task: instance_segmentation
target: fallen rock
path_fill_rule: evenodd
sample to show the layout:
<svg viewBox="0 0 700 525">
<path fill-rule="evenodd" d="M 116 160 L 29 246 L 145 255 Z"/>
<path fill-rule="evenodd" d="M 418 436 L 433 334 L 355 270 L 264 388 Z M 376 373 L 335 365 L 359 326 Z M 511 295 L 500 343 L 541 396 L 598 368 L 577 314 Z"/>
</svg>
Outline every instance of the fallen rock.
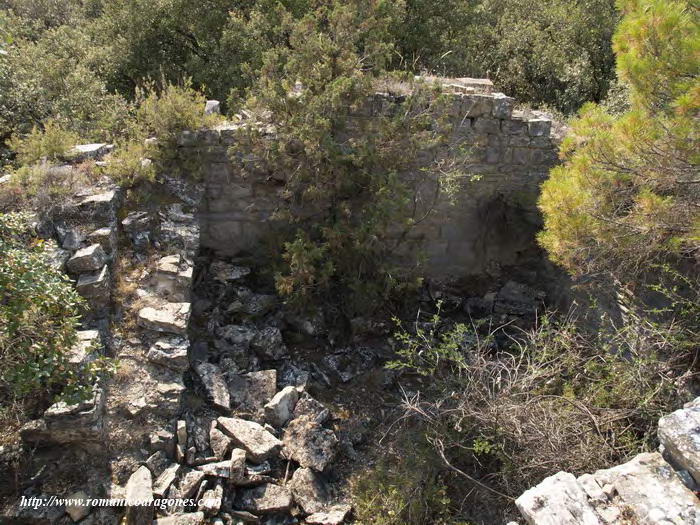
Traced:
<svg viewBox="0 0 700 525">
<path fill-rule="evenodd" d="M 317 474 L 311 468 L 300 468 L 295 471 L 291 479 L 289 486 L 295 501 L 302 509 L 307 514 L 312 514 L 323 511 L 329 505 L 329 495 L 326 486 Z"/>
<path fill-rule="evenodd" d="M 158 477 L 153 485 L 153 493 L 161 498 L 165 496 L 168 490 L 172 484 L 177 478 L 178 473 L 180 469 L 180 464 L 174 463 L 165 469 Z"/>
<path fill-rule="evenodd" d="M 242 449 L 234 449 L 231 454 L 230 465 L 230 479 L 233 484 L 238 484 L 244 481 L 246 474 L 246 451 Z"/>
<path fill-rule="evenodd" d="M 277 371 L 273 369 L 271 370 L 263 370 L 240 375 L 234 375 L 229 377 L 228 384 L 232 402 L 232 406 L 236 407 L 240 410 L 255 412 L 262 411 L 264 406 L 277 392 Z"/>
<path fill-rule="evenodd" d="M 320 472 L 332 461 L 335 456 L 338 440 L 333 431 L 324 428 L 317 422 L 309 416 L 303 416 L 291 421 L 285 430 L 283 441 L 285 455 L 296 461 L 303 467 L 309 467 Z"/>
<path fill-rule="evenodd" d="M 217 477 L 222 478 L 229 479 L 231 476 L 231 461 L 220 461 L 220 462 L 204 464 L 197 467 L 196 468 L 207 476 Z"/>
<path fill-rule="evenodd" d="M 100 244 L 95 244 L 79 250 L 67 261 L 66 266 L 71 273 L 78 274 L 100 270 L 104 266 L 107 261 L 106 255 Z"/>
<path fill-rule="evenodd" d="M 349 505 L 336 505 L 324 512 L 319 512 L 306 517 L 305 522 L 310 525 L 341 525 L 353 508 Z"/>
<path fill-rule="evenodd" d="M 253 514 L 246 511 L 235 510 L 231 510 L 228 514 L 233 518 L 235 518 L 245 523 L 260 523 L 260 518 Z"/>
<path fill-rule="evenodd" d="M 155 342 L 147 352 L 146 357 L 150 362 L 169 368 L 175 371 L 183 372 L 189 368 L 188 351 L 189 344 L 186 339 L 176 338 L 162 339 Z"/>
<path fill-rule="evenodd" d="M 224 283 L 241 279 L 249 275 L 251 271 L 248 267 L 238 266 L 221 261 L 215 261 L 210 266 L 210 272 L 213 276 L 214 280 Z"/>
<path fill-rule="evenodd" d="M 196 364 L 194 368 L 201 380 L 208 395 L 215 406 L 228 410 L 230 407 L 230 395 L 229 390 L 219 367 L 211 363 L 205 362 L 201 362 Z"/>
<path fill-rule="evenodd" d="M 199 503 L 198 510 L 203 512 L 205 516 L 215 516 L 220 511 L 223 497 L 223 486 L 219 481 L 213 489 L 205 491 Z"/>
<path fill-rule="evenodd" d="M 266 327 L 257 333 L 251 341 L 251 347 L 262 359 L 279 360 L 287 354 L 287 348 L 283 341 L 281 331 L 276 327 Z"/>
<path fill-rule="evenodd" d="M 217 422 L 212 422 L 212 427 L 209 435 L 210 447 L 215 456 L 219 459 L 223 459 L 227 454 L 230 449 L 233 441 L 216 427 Z"/>
<path fill-rule="evenodd" d="M 236 499 L 236 506 L 244 510 L 256 513 L 266 514 L 285 511 L 291 507 L 292 503 L 292 498 L 288 489 L 272 483 L 268 483 L 254 488 L 248 489 L 241 491 Z"/>
<path fill-rule="evenodd" d="M 67 498 L 74 501 L 71 505 L 66 505 L 66 512 L 74 522 L 78 522 L 90 514 L 91 510 L 91 506 L 86 503 L 89 497 L 85 492 L 81 490 L 72 494 Z M 76 500 L 84 502 L 82 503 L 77 503 Z"/>
<path fill-rule="evenodd" d="M 304 393 L 295 406 L 293 415 L 295 419 L 304 416 L 308 416 L 319 424 L 323 424 L 330 416 L 330 411 L 320 402 L 306 393 Z"/>
<path fill-rule="evenodd" d="M 281 427 L 286 424 L 292 416 L 295 407 L 298 400 L 298 392 L 296 388 L 292 386 L 287 386 L 279 392 L 264 406 L 266 421 L 272 425 L 277 427 Z"/>
<path fill-rule="evenodd" d="M 168 457 L 164 451 L 160 450 L 153 454 L 146 460 L 145 464 L 149 469 L 154 477 L 159 477 L 165 470 L 165 469 L 171 465 L 171 461 Z"/>
<path fill-rule="evenodd" d="M 248 458 L 255 462 L 261 462 L 267 459 L 278 451 L 282 444 L 275 436 L 270 433 L 257 423 L 236 418 L 219 417 L 217 420 L 220 428 L 234 440 L 238 445 L 246 450 Z"/>
<path fill-rule="evenodd" d="M 160 332 L 167 332 L 182 335 L 186 335 L 190 311 L 190 303 L 165 303 L 158 308 L 148 307 L 142 308 L 138 313 L 138 321 L 139 325 L 147 329 Z"/>
<path fill-rule="evenodd" d="M 179 497 L 183 499 L 188 499 L 197 493 L 201 483 L 205 476 L 204 472 L 197 470 L 190 470 L 182 478 L 179 485 Z"/>
<path fill-rule="evenodd" d="M 175 435 L 171 432 L 167 430 L 160 430 L 150 434 L 149 439 L 150 447 L 152 451 L 162 451 L 170 458 L 174 458 L 175 448 Z"/>
<path fill-rule="evenodd" d="M 151 225 L 151 218 L 148 212 L 143 211 L 139 212 L 135 211 L 128 214 L 126 218 L 122 220 L 122 225 L 125 231 L 133 234 L 134 233 L 143 232 L 150 229 Z"/>
<path fill-rule="evenodd" d="M 625 515 L 635 519 L 639 523 L 700 523 L 700 503 L 695 494 L 686 487 L 670 466 L 659 453 L 644 453 L 636 456 L 627 463 L 608 469 L 596 471 L 593 476 L 600 487 L 609 486 L 613 488 L 625 509 Z"/>
<path fill-rule="evenodd" d="M 126 514 L 126 522 L 130 525 L 143 525 L 151 522 L 153 518 L 154 509 L 152 505 L 153 498 L 151 473 L 146 466 L 140 466 L 130 477 L 127 483 L 125 493 L 125 498 L 127 507 Z"/>
</svg>

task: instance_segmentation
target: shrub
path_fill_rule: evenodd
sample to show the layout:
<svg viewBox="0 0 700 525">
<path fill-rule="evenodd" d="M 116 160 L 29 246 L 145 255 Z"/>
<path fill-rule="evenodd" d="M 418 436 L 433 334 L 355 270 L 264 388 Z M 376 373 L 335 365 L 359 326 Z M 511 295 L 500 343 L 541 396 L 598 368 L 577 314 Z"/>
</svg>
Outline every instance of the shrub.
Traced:
<svg viewBox="0 0 700 525">
<path fill-rule="evenodd" d="M 65 160 L 69 155 L 70 149 L 79 143 L 78 135 L 68 130 L 61 124 L 54 120 L 47 120 L 42 128 L 36 127 L 27 135 L 22 137 L 16 135 L 10 140 L 9 145 L 17 154 L 18 161 L 22 164 L 28 165 L 43 161 L 50 161 Z"/>
<path fill-rule="evenodd" d="M 445 468 L 440 459 L 424 438 L 422 428 L 402 427 L 400 431 L 403 437 L 385 449 L 381 458 L 370 468 L 364 470 L 355 476 L 351 481 L 355 516 L 359 523 L 369 525 L 458 525 L 451 518 L 451 502 L 443 477 Z"/>
<path fill-rule="evenodd" d="M 29 217 L 24 214 L 0 214 L 0 398 L 3 404 L 11 404 L 14 399 L 44 400 L 59 399 L 72 404 L 90 395 L 94 383 L 101 373 L 109 369 L 109 361 L 99 358 L 86 366 L 70 363 L 70 351 L 78 341 L 76 332 L 83 301 L 65 275 L 51 265 L 43 242 L 34 238 L 29 232 Z"/>
<path fill-rule="evenodd" d="M 274 217 L 290 229 L 276 278 L 278 290 L 291 304 L 303 306 L 314 301 L 329 301 L 339 305 L 348 317 L 379 307 L 394 296 L 401 286 L 415 278 L 389 261 L 406 233 L 425 210 L 416 210 L 414 198 L 420 184 L 435 183 L 439 173 L 451 171 L 446 162 L 436 169 L 437 152 L 457 145 L 448 144 L 446 123 L 440 117 L 444 99 L 436 94 L 433 86 L 407 82 L 414 91 L 399 104 L 386 100 L 387 113 L 364 119 L 378 86 L 386 77 L 384 66 L 391 47 L 385 40 L 389 17 L 386 4 L 334 3 L 320 7 L 300 20 L 284 16 L 289 43 L 267 53 L 259 82 L 251 89 L 245 109 L 264 119 L 267 114 L 270 126 L 246 126 L 239 128 L 238 140 L 230 156 L 242 168 L 287 175 L 283 202 Z M 417 173 L 413 180 L 403 175 Z"/>
<path fill-rule="evenodd" d="M 409 332 L 402 327 L 396 335 L 400 358 L 388 366 L 428 377 L 424 387 L 404 400 L 405 413 L 422 421 L 428 429 L 428 438 L 447 465 L 486 497 L 506 501 L 559 470 L 580 474 L 611 466 L 641 451 L 653 449 L 656 444 L 655 429 L 658 418 L 683 404 L 682 388 L 694 375 L 687 367 L 697 349 L 678 354 L 678 344 L 696 336 L 675 324 L 659 326 L 632 315 L 627 325 L 619 329 L 610 326 L 596 334 L 583 331 L 569 318 L 557 322 L 548 315 L 532 330 L 510 334 L 510 347 L 498 349 L 494 337 L 497 332 L 484 332 L 483 327 L 445 324 L 436 316 L 427 323 L 419 323 Z"/>
</svg>

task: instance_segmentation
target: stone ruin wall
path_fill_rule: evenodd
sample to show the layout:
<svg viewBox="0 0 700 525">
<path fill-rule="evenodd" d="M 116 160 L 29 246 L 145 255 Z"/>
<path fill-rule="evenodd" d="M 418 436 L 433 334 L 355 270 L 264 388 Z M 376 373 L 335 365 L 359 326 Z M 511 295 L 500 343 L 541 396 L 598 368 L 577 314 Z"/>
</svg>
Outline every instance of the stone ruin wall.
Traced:
<svg viewBox="0 0 700 525">
<path fill-rule="evenodd" d="M 435 185 L 428 180 L 417 192 L 418 201 L 434 204 L 433 212 L 410 232 L 407 243 L 400 255 L 425 255 L 428 277 L 453 280 L 493 271 L 501 266 L 518 265 L 539 254 L 533 240 L 542 223 L 535 205 L 540 185 L 557 161 L 557 145 L 552 136 L 552 121 L 538 114 L 530 115 L 514 110 L 514 99 L 499 93 L 455 93 L 450 94 L 450 118 L 455 136 L 464 139 L 469 149 L 469 156 L 464 175 L 460 176 L 456 197 L 451 205 L 444 195 L 434 202 Z M 219 256 L 236 256 L 253 251 L 265 234 L 275 228 L 272 216 L 280 201 L 284 178 L 237 171 L 228 158 L 227 151 L 234 142 L 235 127 L 223 127 L 219 129 L 183 133 L 178 154 L 185 166 L 195 158 L 203 176 L 205 192 L 200 211 L 201 247 L 211 249 Z M 370 118 L 386 111 L 388 97 L 381 94 L 375 97 L 367 112 L 353 117 Z"/>
</svg>

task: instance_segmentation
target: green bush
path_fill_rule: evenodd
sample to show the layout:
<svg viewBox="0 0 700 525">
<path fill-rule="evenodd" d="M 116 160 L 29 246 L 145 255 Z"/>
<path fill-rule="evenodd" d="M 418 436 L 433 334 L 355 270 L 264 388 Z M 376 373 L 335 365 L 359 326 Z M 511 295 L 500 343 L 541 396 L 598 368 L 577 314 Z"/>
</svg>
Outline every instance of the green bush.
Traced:
<svg viewBox="0 0 700 525">
<path fill-rule="evenodd" d="M 455 525 L 459 523 L 451 519 L 452 505 L 443 476 L 445 468 L 440 459 L 426 441 L 421 428 L 401 428 L 403 437 L 391 446 L 373 466 L 360 472 L 351 481 L 355 516 L 358 522 L 364 525 Z"/>
<path fill-rule="evenodd" d="M 68 278 L 50 264 L 43 242 L 30 235 L 29 216 L 22 214 L 0 214 L 0 399 L 3 404 L 11 404 L 15 399 L 48 400 L 63 400 L 70 403 L 89 397 L 94 383 L 100 375 L 110 369 L 110 362 L 101 358 L 85 365 L 70 363 L 70 350 L 77 342 L 79 315 L 84 303 Z"/>
<path fill-rule="evenodd" d="M 27 136 L 13 136 L 9 143 L 10 147 L 16 152 L 19 163 L 29 165 L 44 161 L 50 162 L 67 159 L 71 148 L 79 143 L 79 135 L 66 129 L 58 122 L 54 120 L 47 120 L 42 129 L 35 126 Z"/>
</svg>

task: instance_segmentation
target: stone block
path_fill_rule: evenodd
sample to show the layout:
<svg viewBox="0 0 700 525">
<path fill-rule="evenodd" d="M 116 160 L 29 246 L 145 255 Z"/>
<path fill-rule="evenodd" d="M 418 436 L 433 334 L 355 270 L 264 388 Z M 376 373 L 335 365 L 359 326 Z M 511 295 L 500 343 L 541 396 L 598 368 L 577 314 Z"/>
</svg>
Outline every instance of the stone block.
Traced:
<svg viewBox="0 0 700 525">
<path fill-rule="evenodd" d="M 513 135 L 527 134 L 528 128 L 527 123 L 521 120 L 515 119 L 511 119 L 509 120 L 504 120 L 502 124 L 502 130 L 504 134 Z"/>
<path fill-rule="evenodd" d="M 138 313 L 138 321 L 139 325 L 150 330 L 161 332 L 167 332 L 179 335 L 185 335 L 187 331 L 187 327 L 190 313 L 190 303 L 164 303 L 157 308 L 151 307 L 146 307 L 141 309 Z"/>
<path fill-rule="evenodd" d="M 493 107 L 493 98 L 488 95 L 475 94 L 473 95 L 465 95 L 462 99 L 461 110 L 462 116 L 473 117 L 482 117 L 491 115 Z"/>
<path fill-rule="evenodd" d="M 100 244 L 94 244 L 92 245 L 77 251 L 68 261 L 66 264 L 68 270 L 74 274 L 78 274 L 100 270 L 104 266 L 107 261 L 106 255 Z"/>
<path fill-rule="evenodd" d="M 520 147 L 512 148 L 512 157 L 511 162 L 514 164 L 529 164 L 531 157 L 531 150 L 528 148 Z"/>
<path fill-rule="evenodd" d="M 112 255 L 116 247 L 116 233 L 113 228 L 108 227 L 100 228 L 87 235 L 88 242 L 100 244 L 107 255 Z"/>
<path fill-rule="evenodd" d="M 76 289 L 80 295 L 88 299 L 91 303 L 106 304 L 110 298 L 110 273 L 106 264 L 100 270 L 93 272 L 81 274 L 76 285 Z"/>
<path fill-rule="evenodd" d="M 495 93 L 493 96 L 493 101 L 492 116 L 497 119 L 510 119 L 512 114 L 514 103 L 514 99 L 505 95 L 501 93 Z"/>
<path fill-rule="evenodd" d="M 550 135 L 551 127 L 551 120 L 547 119 L 532 119 L 527 122 L 528 130 L 528 134 L 533 137 L 547 137 Z"/>
<path fill-rule="evenodd" d="M 659 419 L 658 434 L 659 440 L 664 447 L 664 453 L 677 465 L 688 471 L 696 482 L 700 482 L 700 406 L 691 405 L 687 408 L 681 409 Z"/>
<path fill-rule="evenodd" d="M 498 134 L 502 131 L 500 127 L 501 123 L 499 120 L 490 118 L 478 118 L 474 120 L 473 129 L 475 133 L 486 134 Z"/>
</svg>

